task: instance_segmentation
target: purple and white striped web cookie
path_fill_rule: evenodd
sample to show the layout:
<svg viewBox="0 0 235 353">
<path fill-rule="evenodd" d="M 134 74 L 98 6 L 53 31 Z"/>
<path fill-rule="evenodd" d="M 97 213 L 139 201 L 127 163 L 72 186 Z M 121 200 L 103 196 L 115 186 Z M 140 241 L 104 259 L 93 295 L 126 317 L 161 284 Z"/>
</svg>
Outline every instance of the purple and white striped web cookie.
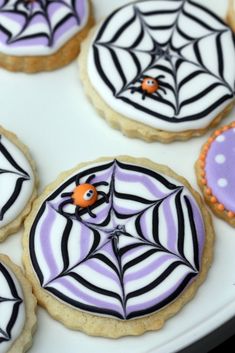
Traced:
<svg viewBox="0 0 235 353">
<path fill-rule="evenodd" d="M 42 290 L 77 310 L 125 320 L 141 317 L 156 312 L 175 300 L 197 277 L 200 273 L 205 237 L 205 228 L 201 211 L 190 191 L 180 182 L 160 173 L 142 166 L 118 160 L 114 160 L 93 164 L 80 170 L 68 178 L 44 199 L 33 221 L 29 236 L 29 251 L 31 264 Z M 91 206 L 82 208 L 76 204 L 75 191 L 81 186 L 92 185 L 96 188 L 98 196 L 95 202 Z M 84 197 L 89 200 L 93 197 L 90 192 Z"/>
</svg>

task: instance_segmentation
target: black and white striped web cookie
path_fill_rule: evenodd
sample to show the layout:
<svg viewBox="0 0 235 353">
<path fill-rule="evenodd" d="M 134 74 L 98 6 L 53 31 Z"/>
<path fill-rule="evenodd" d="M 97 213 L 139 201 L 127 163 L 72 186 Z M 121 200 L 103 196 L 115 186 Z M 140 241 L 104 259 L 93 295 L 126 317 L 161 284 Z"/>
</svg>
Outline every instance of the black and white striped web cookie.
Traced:
<svg viewBox="0 0 235 353">
<path fill-rule="evenodd" d="M 13 263 L 11 261 L 7 256 L 0 254 L 0 334 L 0 353 L 24 353 L 32 345 L 32 336 L 35 330 L 36 322 L 35 309 L 36 311 L 36 301 L 32 293 L 32 288 L 24 276 L 20 268 Z"/>
<path fill-rule="evenodd" d="M 235 96 L 235 60 L 234 39 L 232 31 L 223 21 L 208 9 L 191 0 L 172 0 L 168 1 L 148 0 L 134 2 L 116 10 L 92 33 L 84 45 L 80 60 L 81 70 L 81 76 L 87 92 L 95 105 L 113 127 L 118 127 L 126 134 L 131 137 L 138 137 L 148 140 L 159 140 L 165 142 L 169 142 L 175 139 L 185 139 L 204 133 L 212 125 L 218 122 L 230 108 Z"/>
<path fill-rule="evenodd" d="M 0 202 L 0 242 L 4 240 L 8 235 L 17 231 L 28 213 L 30 212 L 32 202 L 36 195 L 36 189 L 37 181 L 35 167 L 33 162 L 25 145 L 22 144 L 14 134 L 0 127 L 0 195 L 1 193 Z"/>
</svg>

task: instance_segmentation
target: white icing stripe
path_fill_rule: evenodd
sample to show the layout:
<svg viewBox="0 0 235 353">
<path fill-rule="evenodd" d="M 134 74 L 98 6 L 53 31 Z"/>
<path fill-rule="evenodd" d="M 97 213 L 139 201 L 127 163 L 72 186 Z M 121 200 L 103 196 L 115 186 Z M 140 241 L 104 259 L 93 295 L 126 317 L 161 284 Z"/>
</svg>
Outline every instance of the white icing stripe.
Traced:
<svg viewBox="0 0 235 353">
<path fill-rule="evenodd" d="M 23 300 L 23 294 L 22 289 L 16 277 L 10 269 L 4 264 L 0 261 L 0 313 L 1 311 L 0 320 L 0 353 L 7 353 L 14 342 L 20 335 L 23 329 L 25 321 L 25 306 Z"/>
<path fill-rule="evenodd" d="M 190 0 L 162 1 L 146 0 L 125 6 L 110 16 L 98 30 L 89 51 L 88 62 L 88 73 L 91 83 L 102 98 L 112 109 L 124 116 L 155 128 L 174 132 L 207 127 L 216 116 L 234 99 L 235 61 L 234 39 L 230 28 L 218 18 L 206 9 Z M 155 92 L 150 93 L 141 86 L 145 77 L 150 77 L 156 79 L 159 85 Z"/>
<path fill-rule="evenodd" d="M 5 136 L 1 135 L 0 138 L 0 192 L 1 196 L 0 201 L 0 228 L 1 228 L 12 222 L 24 210 L 32 195 L 34 187 L 34 177 L 32 169 L 29 162 L 23 153 L 13 143 L 8 140 Z"/>
</svg>

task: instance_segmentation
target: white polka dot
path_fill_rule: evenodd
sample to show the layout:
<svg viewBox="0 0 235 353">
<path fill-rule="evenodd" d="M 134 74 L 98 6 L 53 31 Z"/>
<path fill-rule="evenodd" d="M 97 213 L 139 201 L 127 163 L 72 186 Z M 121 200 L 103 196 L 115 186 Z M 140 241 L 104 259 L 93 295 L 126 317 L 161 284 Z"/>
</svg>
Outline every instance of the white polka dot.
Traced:
<svg viewBox="0 0 235 353">
<path fill-rule="evenodd" d="M 233 128 L 233 132 L 235 133 L 235 128 Z"/>
<path fill-rule="evenodd" d="M 223 187 L 221 188 L 225 188 L 228 184 L 228 183 L 227 179 L 223 178 L 220 178 L 218 181 L 218 186 Z"/>
<path fill-rule="evenodd" d="M 226 159 L 226 158 L 223 154 L 219 154 L 217 155 L 216 155 L 215 159 L 216 163 L 221 164 L 225 163 Z"/>
<path fill-rule="evenodd" d="M 219 135 L 216 139 L 217 142 L 224 142 L 225 140 L 225 136 L 223 135 Z"/>
</svg>

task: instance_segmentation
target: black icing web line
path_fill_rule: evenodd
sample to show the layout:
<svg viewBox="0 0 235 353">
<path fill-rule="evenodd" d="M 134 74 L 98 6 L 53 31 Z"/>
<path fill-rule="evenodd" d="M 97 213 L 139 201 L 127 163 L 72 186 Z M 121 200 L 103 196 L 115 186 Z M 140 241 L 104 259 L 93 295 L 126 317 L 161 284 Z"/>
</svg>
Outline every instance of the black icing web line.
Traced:
<svg viewBox="0 0 235 353">
<path fill-rule="evenodd" d="M 171 122 L 181 122 L 200 119 L 211 113 L 215 109 L 229 99 L 233 98 L 235 91 L 235 81 L 232 88 L 224 77 L 224 57 L 221 36 L 231 30 L 220 19 L 209 10 L 189 0 L 177 0 L 174 2 L 180 4 L 179 8 L 149 12 L 144 12 L 139 9 L 137 1 L 133 6 L 133 16 L 127 20 L 114 34 L 112 38 L 107 42 L 102 40 L 103 35 L 110 22 L 119 10 L 112 14 L 102 26 L 93 45 L 94 59 L 100 76 L 116 98 L 121 100 L 139 110 L 156 117 Z M 153 76 L 147 73 L 154 69 L 162 74 L 167 73 L 175 83 L 161 82 L 162 87 L 172 93 L 174 97 L 173 101 L 168 95 L 161 96 L 149 95 L 148 98 L 155 101 L 171 107 L 174 113 L 172 117 L 161 114 L 156 104 L 156 111 L 150 109 L 147 100 L 145 104 L 139 103 L 126 94 L 136 83 L 142 76 Z M 211 102 L 208 108 L 191 115 L 179 117 L 182 108 L 199 100 L 220 86 L 224 87 L 227 92 L 222 95 L 215 101 Z M 211 71 L 203 62 L 203 54 L 200 49 L 200 41 L 212 36 L 215 37 L 218 67 L 218 74 Z M 202 74 L 206 74 L 215 80 L 202 91 L 194 95 L 183 101 L 180 101 L 180 94 L 182 87 Z M 108 50 L 122 82 L 122 88 L 117 90 L 112 80 L 106 73 L 102 63 L 102 55 L 98 49 L 103 47 Z M 196 23 L 209 33 L 198 38 L 194 38 L 190 36 L 180 28 L 179 21 L 181 16 L 185 16 L 192 21 Z M 121 36 L 135 21 L 139 21 L 140 25 L 140 33 L 136 36 L 136 40 L 129 47 L 121 46 L 116 43 Z M 155 14 L 175 14 L 176 18 L 173 24 L 164 26 L 150 26 L 144 19 Z M 186 4 L 206 12 L 224 28 L 222 29 L 215 29 L 201 19 L 192 14 L 185 9 Z M 127 51 L 131 57 L 137 73 L 134 77 L 128 80 L 124 65 L 119 60 L 118 53 L 121 51 Z M 172 29 L 169 39 L 164 43 L 160 43 L 153 36 L 151 31 L 159 31 Z M 180 81 L 178 77 L 178 71 L 184 63 L 192 64 L 192 72 L 190 73 Z M 147 33 L 152 42 L 152 50 L 142 50 L 137 47 L 141 42 Z M 182 52 L 187 46 L 192 46 L 196 57 L 194 61 L 185 57 Z M 174 47 L 173 40 L 176 34 L 189 41 L 180 47 Z M 149 64 L 142 68 L 138 56 L 140 53 L 149 55 Z"/>
<path fill-rule="evenodd" d="M 13 44 L 21 41 L 33 39 L 41 38 L 45 37 L 48 41 L 48 45 L 49 47 L 53 46 L 54 42 L 54 37 L 57 30 L 65 23 L 71 18 L 75 18 L 79 26 L 81 22 L 79 15 L 76 10 L 76 0 L 71 0 L 69 5 L 66 1 L 60 0 L 36 0 L 31 2 L 26 0 L 18 0 L 13 3 L 11 0 L 6 0 L 0 8 L 0 13 L 18 14 L 24 17 L 24 24 L 20 32 L 15 35 L 7 28 L 5 28 L 0 22 L 0 30 L 8 36 L 8 45 Z M 58 4 L 68 9 L 69 11 L 66 16 L 65 16 L 53 26 L 51 23 L 49 16 L 48 9 L 51 4 Z M 23 34 L 28 28 L 33 19 L 39 14 L 43 16 L 48 26 L 48 32 L 38 32 L 30 34 Z M 34 9 L 34 3 L 38 3 L 39 8 Z"/>
<path fill-rule="evenodd" d="M 0 155 L 7 160 L 10 165 L 11 165 L 12 169 L 4 169 L 0 167 L 0 177 L 6 175 L 6 174 L 10 175 L 12 174 L 16 176 L 16 181 L 9 196 L 8 200 L 4 204 L 0 206 L 0 221 L 3 220 L 4 216 L 11 207 L 16 201 L 21 193 L 22 189 L 24 183 L 30 180 L 30 175 L 23 169 L 20 166 L 17 162 L 9 152 L 2 142 L 1 139 L 1 134 L 0 136 Z"/>
<path fill-rule="evenodd" d="M 0 296 L 0 312 L 1 310 L 1 305 L 9 301 L 12 305 L 12 309 L 11 314 L 8 320 L 6 327 L 4 328 L 0 326 L 0 344 L 4 342 L 12 340 L 11 339 L 11 333 L 14 326 L 17 320 L 20 306 L 22 302 L 22 300 L 19 296 L 15 285 L 13 279 L 12 279 L 10 274 L 6 268 L 1 262 L 0 265 L 0 271 L 8 283 L 11 294 L 11 297 L 7 298 L 3 297 Z"/>
<path fill-rule="evenodd" d="M 172 184 L 159 174 L 139 167 L 124 164 L 119 161 L 115 161 L 104 168 L 113 167 L 113 171 L 108 194 L 110 208 L 106 218 L 99 224 L 82 220 L 82 214 L 80 214 L 80 220 L 75 220 L 73 215 L 69 216 L 65 214 L 66 223 L 64 229 L 61 241 L 61 250 L 63 261 L 63 271 L 59 273 L 47 283 L 45 283 L 43 274 L 37 261 L 37 257 L 34 246 L 34 240 L 37 224 L 45 211 L 46 203 L 53 199 L 60 194 L 62 190 L 74 181 L 74 177 L 61 186 L 43 205 L 38 214 L 32 228 L 30 236 L 30 245 L 31 261 L 40 281 L 42 287 L 61 299 L 80 309 L 107 315 L 115 316 L 122 319 L 129 319 L 150 313 L 157 310 L 166 305 L 179 295 L 192 279 L 198 274 L 200 265 L 200 258 L 196 227 L 191 202 L 187 196 L 183 195 L 183 186 L 178 187 Z M 152 176 L 169 190 L 169 194 L 162 199 L 152 200 L 145 199 L 131 194 L 121 194 L 116 191 L 115 184 L 115 175 L 117 166 L 126 170 L 138 171 Z M 162 274 L 146 286 L 130 293 L 126 293 L 124 283 L 126 271 L 140 262 L 157 253 L 163 253 L 172 256 L 173 261 Z M 64 277 L 71 277 L 82 286 L 108 297 L 116 299 L 121 303 L 123 310 L 123 316 L 118 312 L 103 308 L 88 305 L 72 299 L 68 297 L 53 286 L 53 282 Z M 183 265 L 188 268 L 188 273 L 180 282 L 177 288 L 170 297 L 164 300 L 147 310 L 141 311 L 137 311 L 127 314 L 127 301 L 138 296 L 146 293 L 157 286 L 169 277 L 178 267 Z M 107 290 L 98 286 L 84 278 L 79 274 L 75 272 L 77 268 L 91 259 L 95 259 L 105 264 L 109 269 L 115 273 L 118 278 L 122 292 L 121 296 L 113 291 Z M 174 203 L 177 215 L 177 249 L 175 252 L 169 249 L 161 243 L 159 235 L 159 210 L 162 205 L 170 197 L 174 197 Z M 73 226 L 73 222 L 80 222 L 92 232 L 93 236 L 93 240 L 88 253 L 84 258 L 74 265 L 70 267 L 68 245 L 69 239 Z M 115 207 L 113 202 L 114 196 L 117 198 L 141 202 L 144 206 L 140 211 L 127 215 L 121 214 Z M 194 255 L 193 264 L 191 264 L 184 253 L 185 225 L 185 218 L 188 218 L 190 224 Z M 152 212 L 152 234 L 153 242 L 146 238 L 141 228 L 141 219 L 148 211 Z M 123 256 L 131 250 L 142 248 L 141 254 L 124 265 L 123 260 Z M 124 224 L 130 220 L 133 220 L 138 235 L 127 232 Z M 121 224 L 110 230 L 110 222 L 114 215 L 116 220 L 120 220 Z M 112 256 L 107 256 L 101 251 L 109 244 L 111 244 L 112 250 Z M 131 239 L 131 243 L 125 246 L 120 246 L 120 241 L 121 237 L 127 237 Z M 98 167 L 88 171 L 80 177 L 95 173 L 101 168 Z M 99 206 L 106 202 L 104 199 L 100 201 Z M 183 204 L 187 211 L 183 212 Z M 88 212 L 84 209 L 83 216 Z"/>
</svg>

